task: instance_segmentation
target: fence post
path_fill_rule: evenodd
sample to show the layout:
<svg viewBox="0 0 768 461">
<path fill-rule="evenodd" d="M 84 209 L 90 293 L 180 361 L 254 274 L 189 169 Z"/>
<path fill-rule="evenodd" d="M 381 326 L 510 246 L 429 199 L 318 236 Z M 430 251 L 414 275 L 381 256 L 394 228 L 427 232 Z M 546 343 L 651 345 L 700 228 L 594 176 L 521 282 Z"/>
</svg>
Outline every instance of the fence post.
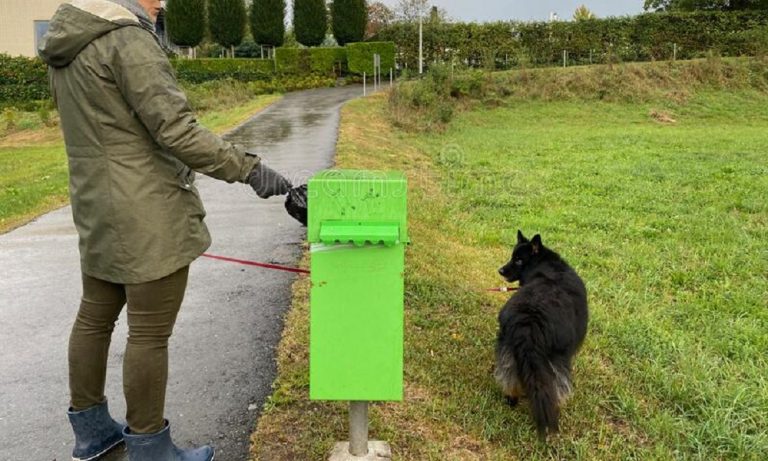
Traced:
<svg viewBox="0 0 768 461">
<path fill-rule="evenodd" d="M 367 73 L 363 72 L 363 83 L 364 97 L 367 96 L 367 85 L 366 74 Z"/>
<path fill-rule="evenodd" d="M 360 457 L 368 454 L 368 402 L 362 401 L 351 401 L 349 410 L 350 428 L 350 445 L 349 452 L 354 456 Z"/>
</svg>

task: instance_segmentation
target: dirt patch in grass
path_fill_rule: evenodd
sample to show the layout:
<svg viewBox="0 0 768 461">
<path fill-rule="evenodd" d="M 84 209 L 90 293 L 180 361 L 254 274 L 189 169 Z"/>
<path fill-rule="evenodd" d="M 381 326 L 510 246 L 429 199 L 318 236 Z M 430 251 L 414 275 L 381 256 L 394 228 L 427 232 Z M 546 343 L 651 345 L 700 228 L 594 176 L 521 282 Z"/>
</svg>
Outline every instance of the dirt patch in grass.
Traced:
<svg viewBox="0 0 768 461">
<path fill-rule="evenodd" d="M 660 123 L 665 124 L 673 124 L 677 123 L 677 120 L 673 118 L 671 114 L 667 112 L 662 110 L 653 109 L 649 112 L 649 116 L 654 120 Z"/>
<path fill-rule="evenodd" d="M 34 130 L 24 130 L 12 133 L 0 138 L 0 147 L 16 148 L 34 145 L 38 146 L 45 145 L 54 145 L 62 142 L 62 135 L 59 127 L 46 127 Z"/>
</svg>

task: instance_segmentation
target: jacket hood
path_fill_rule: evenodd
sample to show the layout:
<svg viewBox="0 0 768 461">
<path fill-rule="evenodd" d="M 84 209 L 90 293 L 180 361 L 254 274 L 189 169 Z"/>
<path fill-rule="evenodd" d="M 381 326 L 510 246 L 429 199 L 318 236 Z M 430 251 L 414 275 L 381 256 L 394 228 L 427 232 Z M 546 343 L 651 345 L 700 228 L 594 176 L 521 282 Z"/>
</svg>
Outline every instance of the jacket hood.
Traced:
<svg viewBox="0 0 768 461">
<path fill-rule="evenodd" d="M 94 40 L 118 28 L 129 26 L 141 26 L 154 33 L 153 24 L 135 0 L 72 0 L 61 5 L 50 22 L 48 31 L 44 36 L 38 48 L 38 53 L 45 63 L 54 67 L 64 67 L 70 64 L 84 48 Z"/>
</svg>

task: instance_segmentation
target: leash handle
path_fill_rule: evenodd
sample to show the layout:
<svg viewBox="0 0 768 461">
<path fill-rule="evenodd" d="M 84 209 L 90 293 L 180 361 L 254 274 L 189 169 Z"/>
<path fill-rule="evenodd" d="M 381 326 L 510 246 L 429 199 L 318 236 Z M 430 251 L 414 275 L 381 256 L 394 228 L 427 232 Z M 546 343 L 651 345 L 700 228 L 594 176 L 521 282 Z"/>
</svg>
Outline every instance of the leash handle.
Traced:
<svg viewBox="0 0 768 461">
<path fill-rule="evenodd" d="M 302 269 L 271 264 L 261 263 L 253 261 L 243 260 L 205 253 L 201 256 L 211 259 L 229 262 L 243 265 L 252 266 L 274 270 L 282 271 L 301 274 L 310 274 L 310 271 Z"/>
</svg>

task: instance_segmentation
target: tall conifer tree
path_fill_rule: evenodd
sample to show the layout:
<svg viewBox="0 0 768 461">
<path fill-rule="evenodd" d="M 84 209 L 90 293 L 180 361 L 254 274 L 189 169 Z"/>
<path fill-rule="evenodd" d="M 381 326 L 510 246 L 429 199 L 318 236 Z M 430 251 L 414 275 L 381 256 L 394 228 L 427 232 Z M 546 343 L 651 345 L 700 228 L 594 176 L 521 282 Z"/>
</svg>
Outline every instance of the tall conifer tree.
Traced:
<svg viewBox="0 0 768 461">
<path fill-rule="evenodd" d="M 323 43 L 328 29 L 328 14 L 324 0 L 294 0 L 293 7 L 293 25 L 297 41 L 303 45 L 308 46 L 317 46 Z"/>
<path fill-rule="evenodd" d="M 251 31 L 255 42 L 260 45 L 266 45 L 278 47 L 283 45 L 285 37 L 285 16 L 286 4 L 285 0 L 253 0 L 251 5 L 250 14 L 250 19 Z"/>
<path fill-rule="evenodd" d="M 244 0 L 208 0 L 208 19 L 211 36 L 215 42 L 226 48 L 232 48 L 241 44 L 244 38 L 247 19 L 246 9 Z"/>
<path fill-rule="evenodd" d="M 205 0 L 168 0 L 165 9 L 165 22 L 171 42 L 179 46 L 190 47 L 194 47 L 200 44 L 204 38 L 206 29 L 205 16 Z"/>
<path fill-rule="evenodd" d="M 347 43 L 363 41 L 368 20 L 368 8 L 366 0 L 333 0 L 331 8 L 332 26 L 333 34 L 339 44 L 343 46 Z"/>
</svg>

